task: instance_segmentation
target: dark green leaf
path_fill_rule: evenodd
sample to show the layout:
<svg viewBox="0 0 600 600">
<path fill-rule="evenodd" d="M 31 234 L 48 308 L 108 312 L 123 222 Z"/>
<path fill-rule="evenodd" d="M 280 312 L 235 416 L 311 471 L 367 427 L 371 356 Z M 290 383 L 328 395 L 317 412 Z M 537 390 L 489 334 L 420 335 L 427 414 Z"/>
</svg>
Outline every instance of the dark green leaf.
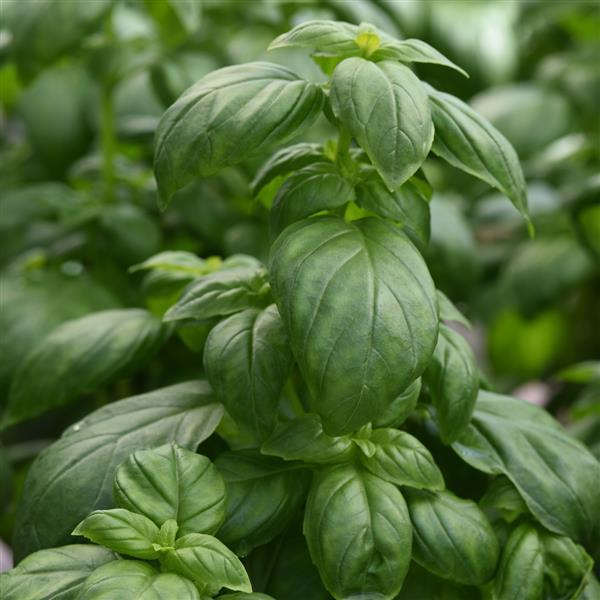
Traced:
<svg viewBox="0 0 600 600">
<path fill-rule="evenodd" d="M 435 411 L 435 417 L 441 439 L 446 444 L 453 443 L 467 426 L 472 416 L 479 387 L 479 377 L 474 355 L 467 341 L 458 333 L 441 323 L 439 330 L 439 337 L 432 359 L 423 376 L 423 381 L 427 384 Z"/>
<path fill-rule="evenodd" d="M 225 516 L 225 486 L 221 476 L 209 459 L 171 443 L 151 450 L 140 450 L 131 455 L 117 470 L 114 482 L 114 497 L 119 505 L 146 516 L 159 526 L 171 519 L 176 520 L 180 535 L 191 533 L 215 533 L 222 523 Z"/>
<path fill-rule="evenodd" d="M 331 102 L 334 113 L 365 151 L 390 190 L 396 189 L 412 176 L 422 164 L 430 150 L 433 138 L 433 126 L 425 88 L 410 69 L 401 64 L 388 61 L 376 63 L 355 56 L 341 62 L 334 71 L 331 88 Z"/>
<path fill-rule="evenodd" d="M 366 597 L 391 599 L 399 592 L 410 563 L 412 536 L 409 516 L 404 499 L 396 487 L 352 465 L 348 464 L 334 466 L 316 473 L 307 502 L 304 523 L 304 531 L 312 559 L 319 571 L 326 587 L 335 598 Z"/>
<path fill-rule="evenodd" d="M 206 373 L 217 395 L 239 427 L 249 432 L 258 443 L 272 432 L 276 424 L 280 395 L 291 366 L 291 353 L 284 328 L 276 306 L 272 305 L 265 310 L 249 309 L 223 320 L 211 330 L 205 345 L 204 362 Z"/>
<path fill-rule="evenodd" d="M 454 450 L 470 465 L 486 473 L 506 475 L 516 487 L 531 512 L 548 529 L 569 536 L 580 542 L 592 544 L 597 543 L 599 535 L 600 493 L 597 483 L 600 479 L 600 464 L 581 443 L 570 437 L 550 415 L 540 408 L 526 402 L 505 396 L 480 391 L 472 421 L 467 429 L 453 445 Z"/>
<path fill-rule="evenodd" d="M 59 545 L 68 541 L 72 529 L 93 510 L 113 507 L 112 484 L 116 467 L 132 453 L 141 449 L 155 447 L 172 441 L 192 451 L 215 430 L 223 413 L 222 406 L 214 400 L 210 386 L 205 382 L 186 382 L 116 402 L 100 409 L 67 430 L 60 439 L 40 454 L 31 467 L 25 485 L 25 492 L 17 513 L 14 549 L 17 559 L 41 548 Z M 65 510 L 65 498 L 68 498 L 68 510 Z"/>
<path fill-rule="evenodd" d="M 175 543 L 174 549 L 165 551 L 161 561 L 168 571 L 178 573 L 194 581 L 201 590 L 218 590 L 223 587 L 244 592 L 251 592 L 252 588 L 247 574 L 242 564 L 235 554 L 217 539 L 211 536 L 197 533 L 192 533 L 178 539 Z"/>
<path fill-rule="evenodd" d="M 218 596 L 219 600 L 275 600 L 274 598 L 268 595 L 260 593 L 251 593 L 239 592 L 237 593 L 229 594 Z"/>
<path fill-rule="evenodd" d="M 124 509 L 94 511 L 80 523 L 75 528 L 71 535 L 85 537 L 92 541 L 116 552 L 137 558 L 149 560 L 158 558 L 158 553 L 153 545 L 159 541 L 159 529 L 151 520 L 144 516 Z"/>
<path fill-rule="evenodd" d="M 77 597 L 78 600 L 120 599 L 125 597 L 137 600 L 204 600 L 190 579 L 171 573 L 160 573 L 147 563 L 129 560 L 119 560 L 100 567 L 90 575 Z"/>
<path fill-rule="evenodd" d="M 271 231 L 276 235 L 289 225 L 321 211 L 336 208 L 354 200 L 354 190 L 349 180 L 342 176 L 334 164 L 325 162 L 317 162 L 303 168 L 290 175 L 278 191 L 275 197 L 270 214 Z"/>
<path fill-rule="evenodd" d="M 227 514 L 225 522 L 217 534 L 219 538 L 239 555 L 245 556 L 254 548 L 268 542 L 282 532 L 304 501 L 308 474 L 277 459 L 262 457 L 252 452 L 231 452 L 219 456 L 215 462 L 226 483 L 227 491 Z"/>
<path fill-rule="evenodd" d="M 414 532 L 413 559 L 428 570 L 441 577 L 469 585 L 480 585 L 491 579 L 495 571 L 499 553 L 498 542 L 491 526 L 483 513 L 473 501 L 460 499 L 448 491 L 431 492 L 406 489 L 405 495 Z"/>
<path fill-rule="evenodd" d="M 287 460 L 299 460 L 311 463 L 341 462 L 351 456 L 353 444 L 348 437 L 333 437 L 324 433 L 319 417 L 313 414 L 309 414 L 284 423 L 279 424 L 274 432 L 262 445 L 261 452 L 268 455 L 277 456 Z"/>
<path fill-rule="evenodd" d="M 454 166 L 484 181 L 506 195 L 529 223 L 525 182 L 518 157 L 507 139 L 488 122 L 466 104 L 453 96 L 436 90 L 428 86 L 433 121 L 435 126 L 435 137 L 432 148 L 433 152 Z"/>
<path fill-rule="evenodd" d="M 92 392 L 118 375 L 146 362 L 157 350 L 164 337 L 161 323 L 147 311 L 138 309 L 126 309 L 97 312 L 65 323 L 56 328 L 31 351 L 19 368 L 12 382 L 8 404 L 3 423 L 4 427 L 41 414 L 48 410 L 68 403 L 76 399 L 79 395 Z"/>
<path fill-rule="evenodd" d="M 525 503 L 515 487 L 507 477 L 499 476 L 494 479 L 486 492 L 479 502 L 479 505 L 484 511 L 499 512 L 506 522 L 511 522 L 522 515 L 527 515 L 529 512 Z"/>
<path fill-rule="evenodd" d="M 413 436 L 405 432 L 394 429 L 376 429 L 368 440 L 375 445 L 375 453 L 370 457 L 361 452 L 360 461 L 365 468 L 375 475 L 393 484 L 421 489 L 439 490 L 444 488 L 444 479 L 433 458 L 425 446 Z"/>
<path fill-rule="evenodd" d="M 418 402 L 422 386 L 421 382 L 421 378 L 419 378 L 407 387 L 405 391 L 393 400 L 372 422 L 374 427 L 398 427 L 404 422 L 416 407 Z"/>
<path fill-rule="evenodd" d="M 271 283 L 299 365 L 312 393 L 314 409 L 322 418 L 325 431 L 331 435 L 340 435 L 354 431 L 380 414 L 421 374 L 430 358 L 436 341 L 438 324 L 437 306 L 433 283 L 422 258 L 403 232 L 393 224 L 372 217 L 349 223 L 333 217 L 307 219 L 289 227 L 279 237 L 272 248 L 270 273 Z"/>
<path fill-rule="evenodd" d="M 263 150 L 276 143 L 281 143 L 300 133 L 315 120 L 323 105 L 323 94 L 319 87 L 297 77 L 294 73 L 279 65 L 263 62 L 255 62 L 225 68 L 212 72 L 184 93 L 166 112 L 159 123 L 156 140 L 155 171 L 162 204 L 166 205 L 174 193 L 197 177 L 208 176 L 227 166 L 240 162 L 252 153 Z"/>
<path fill-rule="evenodd" d="M 466 317 L 458 310 L 447 296 L 441 290 L 436 290 L 440 315 L 440 319 L 444 321 L 453 321 L 459 323 L 470 330 L 471 325 Z"/>
<path fill-rule="evenodd" d="M 96 569 L 104 564 L 115 560 L 116 556 L 110 550 L 98 546 L 77 544 L 35 552 L 24 559 L 14 568 L 0 575 L 0 588 L 3 600 L 67 600 L 76 597 L 78 591 L 88 576 Z"/>
</svg>

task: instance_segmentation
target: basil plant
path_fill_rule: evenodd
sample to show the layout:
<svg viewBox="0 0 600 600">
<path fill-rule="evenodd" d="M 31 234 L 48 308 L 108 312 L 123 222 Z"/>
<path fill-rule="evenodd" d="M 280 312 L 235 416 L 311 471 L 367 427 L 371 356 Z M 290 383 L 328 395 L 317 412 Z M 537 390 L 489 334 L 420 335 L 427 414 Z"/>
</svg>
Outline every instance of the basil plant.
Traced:
<svg viewBox="0 0 600 600">
<path fill-rule="evenodd" d="M 307 81 L 279 63 L 255 62 L 218 69 L 188 89 L 163 115 L 156 134 L 155 173 L 162 207 L 187 184 L 280 146 L 255 174 L 252 193 L 270 209 L 271 249 L 267 266 L 246 255 L 206 262 L 184 252 L 163 252 L 136 268 L 170 281 L 180 291 L 166 303 L 164 334 L 197 332 L 206 376 L 104 406 L 77 424 L 38 457 L 29 473 L 17 524 L 16 553 L 24 561 L 2 577 L 3 598 L 266 599 L 459 599 L 532 600 L 600 597 L 592 566 L 600 550 L 600 464 L 543 409 L 485 388 L 466 338 L 469 322 L 435 285 L 423 255 L 428 245 L 432 189 L 422 169 L 430 154 L 500 190 L 528 220 L 524 178 L 514 149 L 499 132 L 464 102 L 423 82 L 411 70 L 412 63 L 432 63 L 464 72 L 432 47 L 418 40 L 397 41 L 373 26 L 311 20 L 276 38 L 270 48 L 307 47 L 327 78 L 323 84 Z M 320 120 L 338 132 L 335 140 L 287 144 Z M 200 444 L 215 462 L 194 452 Z M 85 545 L 80 535 L 100 545 Z"/>
</svg>

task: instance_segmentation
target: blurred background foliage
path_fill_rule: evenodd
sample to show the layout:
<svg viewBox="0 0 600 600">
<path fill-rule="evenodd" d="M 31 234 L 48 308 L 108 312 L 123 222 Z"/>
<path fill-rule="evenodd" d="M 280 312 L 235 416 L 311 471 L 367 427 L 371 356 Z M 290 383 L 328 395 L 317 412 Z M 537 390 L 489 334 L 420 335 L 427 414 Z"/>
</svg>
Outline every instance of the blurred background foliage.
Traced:
<svg viewBox="0 0 600 600">
<path fill-rule="evenodd" d="M 2 0 L 0 31 L 0 190 L 0 280 L 0 406 L 6 402 L 15 370 L 38 343 L 62 322 L 108 308 L 143 306 L 160 315 L 190 280 L 161 270 L 129 272 L 130 267 L 163 250 L 185 250 L 204 258 L 245 253 L 266 261 L 269 243 L 267 220 L 268 192 L 257 201 L 251 197 L 249 184 L 266 154 L 181 190 L 167 212 L 158 211 L 152 164 L 154 130 L 163 111 L 188 87 L 211 70 L 230 64 L 258 60 L 278 61 L 313 81 L 323 80 L 322 72 L 306 51 L 292 49 L 265 51 L 272 38 L 304 20 L 325 18 L 372 23 L 400 38 L 423 38 L 469 72 L 470 79 L 434 65 L 418 65 L 419 76 L 469 102 L 511 140 L 521 158 L 529 187 L 529 204 L 537 235 L 531 240 L 515 208 L 488 187 L 432 158 L 424 169 L 435 191 L 431 204 L 431 239 L 425 255 L 438 286 L 455 301 L 476 326 L 470 337 L 489 385 L 544 404 L 600 457 L 600 355 L 600 5 L 595 1 L 417 0 L 321 0 L 297 2 L 270 0 Z M 30 460 L 69 424 L 107 401 L 200 375 L 202 344 L 212 323 L 187 323 L 142 371 L 113 381 L 70 406 L 4 432 L 0 449 L 1 537 L 9 539 L 17 494 Z M 318 122 L 304 139 L 320 142 L 331 134 L 326 120 Z"/>
</svg>

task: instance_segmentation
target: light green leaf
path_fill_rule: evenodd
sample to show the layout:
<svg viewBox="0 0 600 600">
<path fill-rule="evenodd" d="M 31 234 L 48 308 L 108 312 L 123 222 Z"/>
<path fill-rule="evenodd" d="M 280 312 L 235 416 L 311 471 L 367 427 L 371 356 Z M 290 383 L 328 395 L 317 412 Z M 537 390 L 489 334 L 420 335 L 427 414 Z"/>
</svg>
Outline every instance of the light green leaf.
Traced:
<svg viewBox="0 0 600 600">
<path fill-rule="evenodd" d="M 217 395 L 239 427 L 249 432 L 258 443 L 271 433 L 276 425 L 279 401 L 283 386 L 288 375 L 292 360 L 287 337 L 276 306 L 272 305 L 265 310 L 248 309 L 222 321 L 212 329 L 207 339 L 204 352 L 204 364 L 207 375 Z"/>
<path fill-rule="evenodd" d="M 260 168 L 250 187 L 254 196 L 264 187 L 276 178 L 298 170 L 314 162 L 321 161 L 325 158 L 322 145 L 313 143 L 302 142 L 282 149 L 273 154 Z"/>
<path fill-rule="evenodd" d="M 331 87 L 331 103 L 334 114 L 350 132 L 364 150 L 390 190 L 396 189 L 412 176 L 422 164 L 430 150 L 433 138 L 433 125 L 427 99 L 427 93 L 423 85 L 409 69 L 403 65 L 389 61 L 375 63 L 355 56 L 341 62 L 334 71 Z"/>
<path fill-rule="evenodd" d="M 552 417 L 542 409 L 526 402 L 480 390 L 472 420 L 467 429 L 453 445 L 453 449 L 471 466 L 486 473 L 506 475 L 516 487 L 531 512 L 548 529 L 568 536 L 582 543 L 593 545 L 599 541 L 600 490 L 597 483 L 600 479 L 600 464 L 581 443 L 570 437 Z"/>
<path fill-rule="evenodd" d="M 222 68 L 209 74 L 185 92 L 164 114 L 158 126 L 156 141 L 155 172 L 162 204 L 166 206 L 173 194 L 197 177 L 206 177 L 225 167 L 241 162 L 251 154 L 287 140 L 299 134 L 315 120 L 321 110 L 324 98 L 320 87 L 299 78 L 285 67 L 265 62 L 256 62 Z"/>
<path fill-rule="evenodd" d="M 479 377 L 474 355 L 467 341 L 458 333 L 442 323 L 439 328 L 439 337 L 432 359 L 423 376 L 423 381 L 427 384 L 433 405 L 435 409 L 435 418 L 442 441 L 447 444 L 454 442 L 467 426 L 472 416 L 479 387 Z"/>
<path fill-rule="evenodd" d="M 277 456 L 287 460 L 299 460 L 310 463 L 318 463 L 341 462 L 351 457 L 353 444 L 349 437 L 333 437 L 326 434 L 323 430 L 319 417 L 313 414 L 310 414 L 279 424 L 271 436 L 262 445 L 261 452 L 268 455 Z"/>
<path fill-rule="evenodd" d="M 516 600 L 537 600 L 543 597 L 544 559 L 543 554 L 543 547 L 537 531 L 533 526 L 527 523 L 523 523 L 512 531 L 504 547 L 496 576 L 494 582 L 492 596 L 495 600 L 511 599 Z"/>
<path fill-rule="evenodd" d="M 361 50 L 356 41 L 359 31 L 358 27 L 349 23 L 326 20 L 312 20 L 301 23 L 289 31 L 277 37 L 269 46 L 269 51 L 279 48 L 294 47 L 311 48 L 320 52 L 340 54 L 358 54 Z"/>
<path fill-rule="evenodd" d="M 323 162 L 317 162 L 303 168 L 290 175 L 279 189 L 275 197 L 270 214 L 271 231 L 276 235 L 289 225 L 323 210 L 334 209 L 354 200 L 354 190 L 350 181 L 341 174 L 333 163 Z"/>
<path fill-rule="evenodd" d="M 219 473 L 209 459 L 171 443 L 151 450 L 140 450 L 131 455 L 117 470 L 114 482 L 114 496 L 118 505 L 146 516 L 159 526 L 171 519 L 176 521 L 179 528 L 179 535 L 185 535 L 189 533 L 215 533 L 224 520 L 226 495 L 225 485 Z"/>
<path fill-rule="evenodd" d="M 187 276 L 191 278 L 198 277 L 210 272 L 211 268 L 211 259 L 205 260 L 190 252 L 182 251 L 164 251 L 153 256 L 141 263 L 133 266 L 128 271 L 135 272 L 146 270 L 155 270 L 164 271 Z"/>
<path fill-rule="evenodd" d="M 529 223 L 525 181 L 517 154 L 505 137 L 488 122 L 465 103 L 453 96 L 436 90 L 428 85 L 431 113 L 435 127 L 435 137 L 432 148 L 433 152 L 454 166 L 484 181 L 506 195 Z"/>
<path fill-rule="evenodd" d="M 217 534 L 219 538 L 241 556 L 248 555 L 253 548 L 267 543 L 281 533 L 296 513 L 304 501 L 309 476 L 308 472 L 299 469 L 274 458 L 264 457 L 250 451 L 222 453 L 216 460 L 215 464 L 225 480 L 227 489 L 227 513 L 225 522 Z"/>
<path fill-rule="evenodd" d="M 33 349 L 21 364 L 12 382 L 7 409 L 4 416 L 3 427 L 37 416 L 50 409 L 69 403 L 82 394 L 94 392 L 99 387 L 115 378 L 119 374 L 144 364 L 155 352 L 164 339 L 161 323 L 147 311 L 138 309 L 100 311 L 65 323 L 56 328 Z"/>
<path fill-rule="evenodd" d="M 359 458 L 362 465 L 373 474 L 393 484 L 421 489 L 440 490 L 445 488 L 444 479 L 431 454 L 421 442 L 408 433 L 394 429 L 376 429 L 368 440 L 375 446 L 374 454 L 369 457 L 362 453 Z"/>
<path fill-rule="evenodd" d="M 482 511 L 470 500 L 463 500 L 448 491 L 419 491 L 411 489 L 404 489 L 414 533 L 413 559 L 422 566 L 438 576 L 461 583 L 472 585 L 480 585 L 491 579 L 495 571 L 499 553 L 499 546 L 493 530 Z"/>
<path fill-rule="evenodd" d="M 225 587 L 235 591 L 251 592 L 252 588 L 247 574 L 242 564 L 235 554 L 217 539 L 209 535 L 193 533 L 178 539 L 173 550 L 166 551 L 162 557 L 161 562 L 167 570 L 180 574 L 194 581 L 199 588 L 218 589 Z"/>
<path fill-rule="evenodd" d="M 137 558 L 149 560 L 156 559 L 159 553 L 152 546 L 158 542 L 159 528 L 149 519 L 142 515 L 121 508 L 117 509 L 94 511 L 73 529 L 72 535 L 85 537 L 92 541 L 116 552 Z"/>
<path fill-rule="evenodd" d="M 270 277 L 274 295 L 287 328 L 294 353 L 312 394 L 314 411 L 321 416 L 325 432 L 331 435 L 341 435 L 352 432 L 382 413 L 423 372 L 435 346 L 438 324 L 437 307 L 433 283 L 422 258 L 403 232 L 393 224 L 372 217 L 349 223 L 333 217 L 321 217 L 306 220 L 290 226 L 277 239 L 271 250 Z"/>
<path fill-rule="evenodd" d="M 436 290 L 436 293 L 438 301 L 440 315 L 440 319 L 444 321 L 452 321 L 457 322 L 469 329 L 471 329 L 471 325 L 467 318 L 459 311 L 448 297 L 440 290 Z"/>
<path fill-rule="evenodd" d="M 403 497 L 396 487 L 350 464 L 334 466 L 315 473 L 306 508 L 304 522 L 304 532 L 312 559 L 315 564 L 328 591 L 336 598 L 345 598 L 362 596 L 392 600 L 400 590 L 410 562 L 412 538 L 410 521 Z"/>
<path fill-rule="evenodd" d="M 171 573 L 160 573 L 147 563 L 129 560 L 119 560 L 110 563 L 99 568 L 90 575 L 77 597 L 77 600 L 107 600 L 120 599 L 125 597 L 137 600 L 203 600 L 193 583 L 187 578 Z"/>
<path fill-rule="evenodd" d="M 393 400 L 372 422 L 374 427 L 398 427 L 404 422 L 416 407 L 418 402 L 422 386 L 420 377 L 406 388 L 406 390 Z"/>
<path fill-rule="evenodd" d="M 116 557 L 112 552 L 105 548 L 87 544 L 76 544 L 51 549 L 38 551 L 28 556 L 12 569 L 0 574 L 0 588 L 3 600 L 68 600 L 75 597 L 78 591 L 89 575 L 96 569 L 104 564 L 114 561 Z"/>
<path fill-rule="evenodd" d="M 199 443 L 211 435 L 221 420 L 224 408 L 214 400 L 211 388 L 205 381 L 182 383 L 116 402 L 103 407 L 69 428 L 61 438 L 41 453 L 30 468 L 16 518 L 14 550 L 17 560 L 38 549 L 67 543 L 72 529 L 93 510 L 113 507 L 113 478 L 117 467 L 136 450 L 158 446 L 172 441 L 190 450 L 195 450 Z M 65 510 L 65 497 L 68 497 L 68 510 Z"/>
</svg>

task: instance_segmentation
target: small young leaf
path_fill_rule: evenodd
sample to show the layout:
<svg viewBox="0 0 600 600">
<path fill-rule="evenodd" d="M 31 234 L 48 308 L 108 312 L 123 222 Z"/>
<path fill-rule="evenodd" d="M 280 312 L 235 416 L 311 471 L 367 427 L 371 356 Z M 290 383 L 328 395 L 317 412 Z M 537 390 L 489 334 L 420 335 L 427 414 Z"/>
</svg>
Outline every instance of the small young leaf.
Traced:
<svg viewBox="0 0 600 600">
<path fill-rule="evenodd" d="M 151 450 L 142 450 L 134 453 L 117 469 L 114 482 L 114 495 L 118 505 L 146 516 L 159 526 L 171 519 L 175 520 L 179 528 L 179 535 L 185 535 L 189 533 L 215 533 L 225 518 L 225 485 L 221 476 L 208 458 L 189 451 L 174 444 L 170 444 Z"/>
<path fill-rule="evenodd" d="M 360 53 L 360 48 L 356 41 L 360 29 L 355 25 L 343 22 L 326 20 L 312 20 L 299 24 L 291 30 L 277 37 L 269 46 L 270 51 L 278 48 L 293 47 L 311 48 L 319 52 L 349 55 Z"/>
<path fill-rule="evenodd" d="M 491 526 L 483 513 L 473 501 L 460 499 L 448 491 L 421 491 L 408 489 L 404 491 L 414 532 L 413 559 L 426 569 L 441 577 L 469 585 L 480 585 L 492 578 L 498 560 L 499 550 L 498 542 Z"/>
<path fill-rule="evenodd" d="M 447 296 L 441 290 L 436 290 L 438 301 L 440 315 L 440 319 L 444 321 L 452 321 L 457 322 L 470 330 L 471 325 L 467 318 L 458 310 Z"/>
<path fill-rule="evenodd" d="M 0 588 L 3 600 L 68 600 L 75 597 L 88 576 L 97 568 L 116 559 L 116 555 L 108 549 L 98 546 L 86 544 L 74 544 L 61 547 L 37 551 L 28 556 L 12 569 L 0 574 Z"/>
<path fill-rule="evenodd" d="M 73 530 L 72 535 L 85 537 L 116 552 L 137 558 L 149 560 L 158 558 L 158 554 L 153 545 L 158 542 L 159 529 L 151 520 L 144 516 L 124 509 L 94 511 Z"/>
<path fill-rule="evenodd" d="M 324 433 L 319 417 L 315 415 L 309 414 L 278 425 L 275 431 L 262 445 L 261 452 L 268 455 L 278 456 L 286 460 L 299 460 L 310 463 L 319 463 L 340 462 L 348 458 L 352 452 L 352 441 L 346 437 L 333 437 Z"/>
<path fill-rule="evenodd" d="M 499 511 L 506 522 L 512 522 L 521 515 L 525 515 L 529 513 L 528 509 L 525 503 L 515 487 L 507 477 L 499 476 L 494 479 L 486 492 L 479 502 L 479 506 L 485 511 Z"/>
<path fill-rule="evenodd" d="M 439 337 L 432 359 L 423 376 L 423 381 L 427 384 L 432 401 L 435 408 L 435 417 L 442 441 L 447 444 L 454 442 L 467 426 L 472 416 L 479 387 L 479 378 L 474 355 L 467 341 L 460 334 L 441 323 L 439 330 Z"/>
<path fill-rule="evenodd" d="M 151 257 L 139 264 L 131 266 L 129 270 L 131 273 L 146 270 L 160 270 L 179 274 L 188 275 L 192 278 L 201 276 L 211 271 L 211 267 L 210 260 L 205 260 L 190 252 L 180 251 L 165 251 Z"/>
<path fill-rule="evenodd" d="M 312 559 L 315 564 L 328 591 L 336 598 L 365 597 L 394 598 L 400 590 L 410 562 L 412 538 L 410 521 L 403 497 L 396 487 L 350 464 L 344 464 L 327 468 L 315 474 L 305 511 L 304 532 Z"/>
<path fill-rule="evenodd" d="M 360 458 L 361 464 L 372 473 L 393 484 L 421 489 L 438 490 L 444 489 L 444 479 L 432 456 L 425 446 L 414 437 L 408 433 L 394 429 L 376 429 L 370 437 L 370 441 L 375 447 L 374 453 L 370 458 L 361 453 Z"/>
<path fill-rule="evenodd" d="M 431 147 L 434 131 L 425 88 L 413 73 L 403 65 L 389 61 L 375 63 L 355 56 L 341 62 L 334 71 L 331 87 L 331 103 L 334 114 L 350 132 L 364 150 L 390 190 L 395 190 L 413 175 L 423 163 Z"/>
<path fill-rule="evenodd" d="M 325 98 L 319 86 L 297 77 L 294 73 L 282 66 L 265 62 L 254 62 L 222 68 L 207 75 L 183 94 L 166 112 L 159 123 L 156 136 L 155 173 L 162 205 L 166 206 L 174 193 L 197 177 L 206 177 L 225 167 L 239 163 L 251 154 L 299 134 L 317 118 Z"/>
<path fill-rule="evenodd" d="M 513 148 L 503 135 L 465 103 L 451 95 L 438 91 L 427 85 L 431 109 L 431 113 L 435 127 L 435 137 L 432 148 L 433 152 L 454 166 L 472 175 L 481 179 L 507 196 L 521 213 L 527 222 L 531 223 L 527 212 L 527 201 L 525 181 L 518 157 Z"/>
<path fill-rule="evenodd" d="M 223 587 L 244 592 L 252 592 L 252 587 L 245 569 L 237 556 L 215 537 L 198 533 L 191 533 L 176 540 L 174 550 L 167 550 L 161 558 L 161 562 L 168 570 L 185 576 L 195 582 L 200 589 L 205 588 L 218 590 Z"/>
</svg>

